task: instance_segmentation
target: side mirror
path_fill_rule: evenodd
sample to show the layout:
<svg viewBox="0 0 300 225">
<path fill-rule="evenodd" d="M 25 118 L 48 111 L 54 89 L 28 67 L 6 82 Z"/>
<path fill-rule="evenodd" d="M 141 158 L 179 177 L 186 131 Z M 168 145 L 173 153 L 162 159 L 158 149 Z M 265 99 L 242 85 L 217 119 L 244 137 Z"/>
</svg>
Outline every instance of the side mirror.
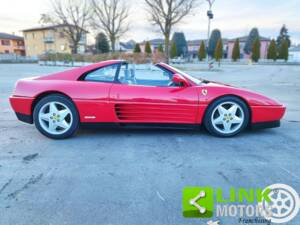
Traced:
<svg viewBox="0 0 300 225">
<path fill-rule="evenodd" d="M 173 80 L 172 78 L 173 83 L 174 83 L 181 87 L 185 87 L 190 86 L 190 83 L 181 75 L 177 73 L 176 72 L 173 76 Z"/>
</svg>

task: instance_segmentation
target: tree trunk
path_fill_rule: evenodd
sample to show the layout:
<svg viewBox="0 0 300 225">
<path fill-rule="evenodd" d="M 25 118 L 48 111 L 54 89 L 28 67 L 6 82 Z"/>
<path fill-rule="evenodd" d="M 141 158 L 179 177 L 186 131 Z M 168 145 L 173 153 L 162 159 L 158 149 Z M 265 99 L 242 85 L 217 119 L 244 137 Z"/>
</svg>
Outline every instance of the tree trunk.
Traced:
<svg viewBox="0 0 300 225">
<path fill-rule="evenodd" d="M 110 37 L 111 44 L 111 48 L 112 52 L 115 52 L 115 44 L 116 40 L 114 36 L 112 34 Z"/>
<path fill-rule="evenodd" d="M 77 54 L 77 48 L 72 48 L 72 54 Z"/>
<path fill-rule="evenodd" d="M 165 53 L 166 61 L 167 65 L 169 62 L 169 54 L 170 56 L 169 47 L 169 34 L 165 34 Z"/>
<path fill-rule="evenodd" d="M 76 43 L 74 42 L 72 47 L 71 50 L 72 54 L 77 54 L 78 52 L 78 43 Z"/>
</svg>

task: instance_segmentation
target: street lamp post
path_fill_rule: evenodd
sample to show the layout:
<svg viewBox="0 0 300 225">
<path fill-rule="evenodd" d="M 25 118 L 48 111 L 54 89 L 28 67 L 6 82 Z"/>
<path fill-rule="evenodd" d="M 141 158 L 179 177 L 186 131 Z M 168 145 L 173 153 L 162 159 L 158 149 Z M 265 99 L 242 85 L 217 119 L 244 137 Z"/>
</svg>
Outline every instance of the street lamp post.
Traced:
<svg viewBox="0 0 300 225">
<path fill-rule="evenodd" d="M 209 4 L 209 8 L 207 12 L 208 20 L 208 26 L 207 39 L 206 46 L 208 50 L 208 46 L 210 35 L 210 27 L 211 19 L 213 19 L 212 6 L 215 1 L 216 0 L 207 0 L 208 4 Z M 209 57 L 207 53 L 207 62 L 209 58 Z"/>
</svg>

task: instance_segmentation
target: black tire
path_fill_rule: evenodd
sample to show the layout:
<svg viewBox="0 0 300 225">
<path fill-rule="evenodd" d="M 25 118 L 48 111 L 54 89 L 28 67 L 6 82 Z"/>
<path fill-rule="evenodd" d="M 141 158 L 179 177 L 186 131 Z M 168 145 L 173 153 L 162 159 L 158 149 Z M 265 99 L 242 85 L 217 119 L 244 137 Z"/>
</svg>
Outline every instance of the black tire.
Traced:
<svg viewBox="0 0 300 225">
<path fill-rule="evenodd" d="M 236 135 L 243 131 L 247 126 L 249 122 L 250 114 L 249 109 L 245 102 L 240 99 L 240 98 L 232 96 L 225 96 L 216 100 L 209 105 L 207 109 L 205 114 L 203 123 L 205 127 L 208 131 L 211 134 L 215 136 L 222 137 L 231 137 Z M 233 102 L 238 105 L 239 105 L 242 110 L 243 110 L 244 116 L 244 121 L 243 121 L 241 126 L 235 131 L 231 133 L 227 134 L 223 133 L 219 131 L 213 126 L 212 119 L 212 114 L 216 108 L 217 107 L 221 104 L 227 102 Z"/>
<path fill-rule="evenodd" d="M 78 112 L 74 104 L 70 99 L 63 95 L 59 94 L 52 94 L 43 98 L 35 105 L 33 113 L 33 117 L 34 123 L 37 129 L 44 135 L 49 138 L 56 139 L 63 139 L 68 138 L 74 135 L 78 129 L 79 127 L 79 123 L 80 121 Z M 68 107 L 70 109 L 72 116 L 72 122 L 70 127 L 68 130 L 61 134 L 52 134 L 46 131 L 40 124 L 38 116 L 41 109 L 44 105 L 48 103 L 53 101 L 61 103 Z"/>
</svg>

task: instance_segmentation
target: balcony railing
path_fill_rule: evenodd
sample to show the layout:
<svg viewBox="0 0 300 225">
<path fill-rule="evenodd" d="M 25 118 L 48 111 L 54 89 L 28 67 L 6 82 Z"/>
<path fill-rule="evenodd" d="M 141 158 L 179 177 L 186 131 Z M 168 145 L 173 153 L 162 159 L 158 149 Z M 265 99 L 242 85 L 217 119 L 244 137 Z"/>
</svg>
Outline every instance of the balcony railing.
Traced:
<svg viewBox="0 0 300 225">
<path fill-rule="evenodd" d="M 17 49 L 21 50 L 25 50 L 25 46 L 23 45 L 15 45 L 14 48 Z"/>
</svg>

